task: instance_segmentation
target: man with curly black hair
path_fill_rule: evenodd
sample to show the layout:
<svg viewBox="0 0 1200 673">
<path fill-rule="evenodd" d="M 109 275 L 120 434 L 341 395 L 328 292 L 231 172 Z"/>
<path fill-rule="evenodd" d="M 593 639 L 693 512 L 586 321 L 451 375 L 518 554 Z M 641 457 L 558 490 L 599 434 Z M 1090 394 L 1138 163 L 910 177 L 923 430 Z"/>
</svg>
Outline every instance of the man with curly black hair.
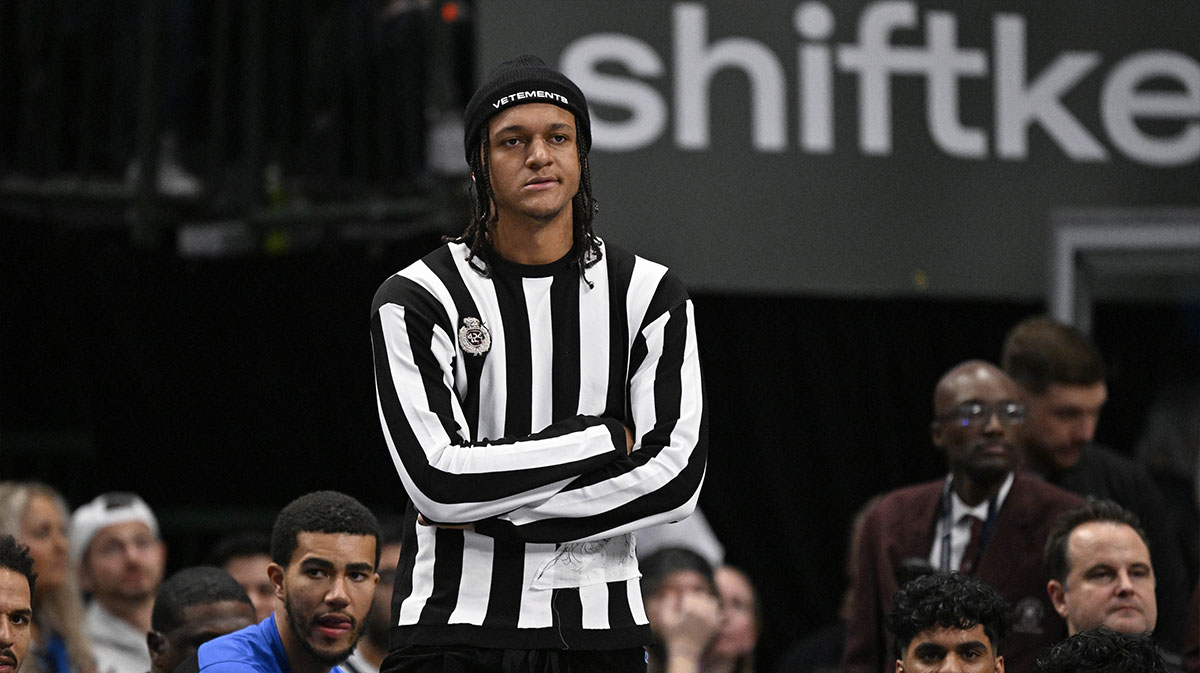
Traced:
<svg viewBox="0 0 1200 673">
<path fill-rule="evenodd" d="M 1034 673 L 1165 673 L 1169 670 L 1154 641 L 1145 635 L 1133 635 L 1120 633 L 1105 626 L 1080 632 L 1054 645 L 1047 654 L 1038 659 Z"/>
<path fill-rule="evenodd" d="M 896 673 L 930 673 L 936 671 L 957 671 L 961 673 L 1004 673 L 1004 659 L 997 650 L 1008 629 L 1008 605 L 996 591 L 982 580 L 953 572 L 932 574 L 917 578 L 904 585 L 896 595 L 893 609 L 889 615 L 889 627 L 894 637 L 896 660 Z"/>
</svg>

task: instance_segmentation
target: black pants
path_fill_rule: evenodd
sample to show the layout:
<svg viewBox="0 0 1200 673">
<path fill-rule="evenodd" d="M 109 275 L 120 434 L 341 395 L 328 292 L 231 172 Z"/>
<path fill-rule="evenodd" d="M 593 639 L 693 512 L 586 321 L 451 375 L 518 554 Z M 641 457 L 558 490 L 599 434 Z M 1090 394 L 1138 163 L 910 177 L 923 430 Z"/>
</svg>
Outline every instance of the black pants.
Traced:
<svg viewBox="0 0 1200 673">
<path fill-rule="evenodd" d="M 407 646 L 392 649 L 381 665 L 381 673 L 646 673 L 646 654 L 643 648 L 580 651 L 568 650 L 512 650 L 454 646 Z"/>
</svg>

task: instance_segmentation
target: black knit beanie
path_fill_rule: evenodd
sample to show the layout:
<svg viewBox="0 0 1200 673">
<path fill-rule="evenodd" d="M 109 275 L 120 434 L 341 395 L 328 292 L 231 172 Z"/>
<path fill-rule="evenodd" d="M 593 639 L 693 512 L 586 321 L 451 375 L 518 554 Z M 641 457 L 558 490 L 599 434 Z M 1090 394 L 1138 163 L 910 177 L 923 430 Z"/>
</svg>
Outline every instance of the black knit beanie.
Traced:
<svg viewBox="0 0 1200 673">
<path fill-rule="evenodd" d="M 582 152 L 587 153 L 591 143 L 590 122 L 586 101 L 580 89 L 564 75 L 550 68 L 537 56 L 523 55 L 500 65 L 492 71 L 467 104 L 464 115 L 464 137 L 465 155 L 469 164 L 473 153 L 478 151 L 481 131 L 492 117 L 510 107 L 521 104 L 544 103 L 554 104 L 573 113 L 576 121 L 577 141 Z"/>
</svg>

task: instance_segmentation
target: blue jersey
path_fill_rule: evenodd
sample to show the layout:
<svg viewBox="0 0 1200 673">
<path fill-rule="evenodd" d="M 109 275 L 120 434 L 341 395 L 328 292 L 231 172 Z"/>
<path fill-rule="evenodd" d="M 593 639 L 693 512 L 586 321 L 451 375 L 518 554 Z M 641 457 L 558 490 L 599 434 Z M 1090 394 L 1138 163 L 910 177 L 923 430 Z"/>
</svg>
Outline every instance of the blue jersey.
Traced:
<svg viewBox="0 0 1200 673">
<path fill-rule="evenodd" d="M 180 664 L 175 673 L 292 673 L 276 623 L 274 614 L 261 622 L 201 644 L 196 654 Z M 344 673 L 336 665 L 329 673 Z"/>
</svg>

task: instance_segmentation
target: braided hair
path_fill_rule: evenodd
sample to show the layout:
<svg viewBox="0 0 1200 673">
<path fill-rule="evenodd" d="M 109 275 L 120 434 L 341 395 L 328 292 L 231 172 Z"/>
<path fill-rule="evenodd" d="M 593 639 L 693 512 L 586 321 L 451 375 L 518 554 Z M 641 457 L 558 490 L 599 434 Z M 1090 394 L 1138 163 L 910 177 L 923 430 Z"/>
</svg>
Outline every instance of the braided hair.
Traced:
<svg viewBox="0 0 1200 673">
<path fill-rule="evenodd" d="M 464 231 L 457 237 L 445 236 L 444 241 L 469 245 L 468 262 L 473 269 L 485 277 L 490 277 L 491 273 L 487 264 L 492 252 L 490 242 L 491 234 L 499 217 L 494 208 L 495 196 L 491 186 L 489 144 L 486 140 L 488 131 L 486 127 L 481 130 L 479 142 L 482 151 L 470 153 L 469 160 L 473 181 L 471 188 L 472 210 L 469 221 Z M 592 193 L 589 165 L 585 148 L 579 143 L 577 150 L 580 167 L 579 190 L 572 199 L 573 244 L 568 256 L 570 263 L 578 265 L 581 274 L 599 261 L 602 257 L 599 241 L 593 230 L 593 218 L 599 207 Z M 585 275 L 584 280 L 591 286 Z"/>
</svg>

